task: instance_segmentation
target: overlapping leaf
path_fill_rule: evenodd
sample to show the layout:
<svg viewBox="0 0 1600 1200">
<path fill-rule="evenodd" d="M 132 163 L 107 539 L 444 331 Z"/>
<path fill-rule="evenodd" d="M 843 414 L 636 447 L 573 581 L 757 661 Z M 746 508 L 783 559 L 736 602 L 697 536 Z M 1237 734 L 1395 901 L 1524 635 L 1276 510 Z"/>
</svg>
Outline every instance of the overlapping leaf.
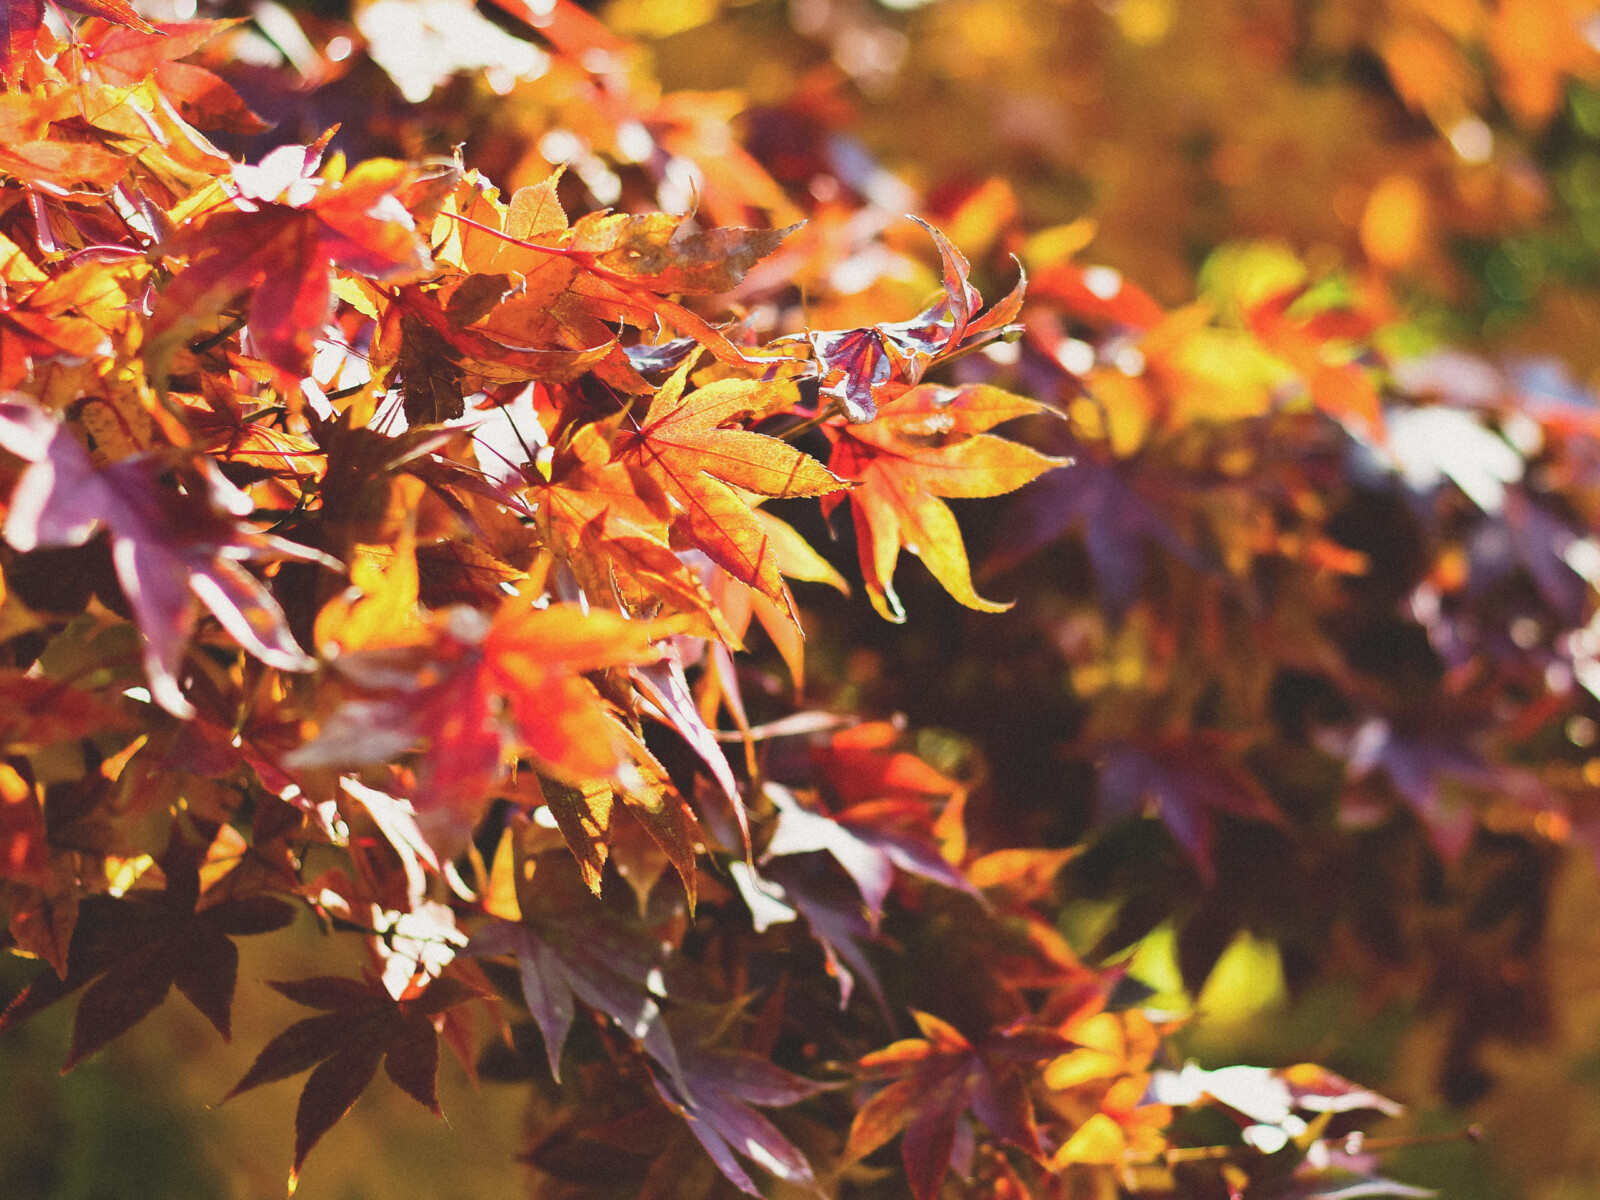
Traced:
<svg viewBox="0 0 1600 1200">
<path fill-rule="evenodd" d="M 944 294 L 911 320 L 845 331 L 809 331 L 805 336 L 815 354 L 822 395 L 838 403 L 851 423 L 871 422 L 877 415 L 880 390 L 890 384 L 917 385 L 931 366 L 961 350 L 978 347 L 1003 335 L 1020 311 L 1027 280 L 1021 278 L 1012 293 L 980 318 L 981 298 L 968 281 L 969 263 L 943 234 L 918 218 L 914 218 L 933 236 L 942 259 Z"/>
<path fill-rule="evenodd" d="M 83 903 L 64 978 L 48 972 L 34 980 L 0 1016 L 0 1031 L 88 985 L 74 1018 L 72 1046 L 65 1065 L 69 1069 L 145 1018 L 176 987 L 227 1040 L 239 959 L 232 937 L 271 932 L 290 923 L 296 911 L 282 899 L 260 894 L 201 905 L 199 869 L 204 847 L 187 839 L 179 827 L 160 861 L 167 885 L 160 893 L 138 892 L 119 901 L 100 896 Z"/>
<path fill-rule="evenodd" d="M 656 394 L 636 429 L 622 433 L 616 450 L 621 460 L 639 464 L 675 502 L 680 514 L 677 525 L 685 537 L 736 578 L 776 602 L 785 596 L 773 542 L 738 490 L 774 497 L 823 496 L 847 486 L 815 460 L 781 440 L 728 425 L 742 415 L 762 412 L 785 387 L 728 379 L 684 393 L 692 358 L 684 363 Z"/>
<path fill-rule="evenodd" d="M 1020 1027 L 997 1032 L 981 1046 L 975 1046 L 949 1024 L 928 1013 L 913 1012 L 922 1037 L 902 1040 L 863 1057 L 856 1068 L 865 1082 L 883 1085 L 857 1110 L 844 1157 L 858 1160 L 903 1133 L 902 1155 L 912 1195 L 918 1200 L 933 1198 L 950 1167 L 968 1175 L 974 1147 L 973 1117 L 998 1139 L 1031 1155 L 1042 1151 L 1023 1067 L 1060 1052 L 1068 1044 L 1050 1030 Z"/>
<path fill-rule="evenodd" d="M 202 603 L 241 646 L 265 663 L 285 670 L 304 671 L 314 665 L 290 635 L 281 609 L 266 588 L 240 564 L 245 559 L 323 560 L 323 555 L 281 538 L 256 532 L 240 520 L 254 505 L 205 459 L 185 471 L 187 487 L 179 492 L 159 480 L 166 465 L 151 456 L 134 457 L 98 471 L 71 431 L 32 404 L 11 402 L 0 405 L 0 445 L 31 463 L 12 495 L 3 535 L 17 550 L 85 544 L 101 526 L 109 529 L 117 575 L 145 639 L 144 659 L 153 697 L 173 714 L 188 715 L 192 710 L 179 685 L 184 652 Z"/>
<path fill-rule="evenodd" d="M 273 152 L 260 166 L 235 168 L 235 204 L 195 219 L 163 242 L 163 255 L 189 260 L 163 291 L 150 323 L 148 357 L 159 372 L 177 348 L 209 319 L 249 290 L 248 321 L 253 342 L 261 358 L 296 377 L 306 374 L 314 341 L 332 311 L 331 267 L 389 283 L 412 280 L 429 268 L 432 259 L 398 193 L 417 179 L 417 169 L 402 162 L 374 159 L 360 164 L 336 182 L 313 175 L 320 154 L 306 147 L 287 146 Z"/>
<path fill-rule="evenodd" d="M 641 615 L 678 613 L 699 616 L 707 632 L 718 632 L 717 614 L 702 583 L 670 545 L 674 509 L 659 485 L 634 464 L 608 461 L 610 453 L 594 427 L 588 425 L 576 433 L 567 452 L 557 456 L 551 479 L 533 478 L 526 489 L 544 547 L 565 564 L 587 596 L 615 595 L 627 610 Z"/>
<path fill-rule="evenodd" d="M 498 920 L 478 930 L 464 952 L 472 956 L 515 956 L 526 1002 L 542 1036 L 551 1074 L 559 1081 L 561 1055 L 577 1011 L 577 999 L 605 1014 L 674 1079 L 682 1081 L 678 1054 L 658 1003 L 663 952 L 662 943 L 608 910 L 596 908 L 574 865 L 560 857 L 538 861 L 534 884 L 519 887 L 520 922 Z"/>
<path fill-rule="evenodd" d="M 653 1077 L 661 1098 L 684 1115 L 691 1132 L 727 1179 L 751 1196 L 762 1195 L 739 1161 L 739 1155 L 756 1162 L 782 1182 L 819 1194 L 813 1171 L 804 1154 L 756 1108 L 790 1106 L 829 1089 L 829 1085 L 799 1077 L 750 1052 L 706 1047 L 690 1039 L 681 1046 L 681 1081 Z"/>
<path fill-rule="evenodd" d="M 0 32 L 0 73 L 10 80 L 20 75 L 28 56 L 32 54 L 39 31 L 43 22 L 44 0 L 11 0 L 3 8 L 3 28 Z M 154 32 L 154 28 L 125 0 L 71 0 L 64 7 L 146 33 Z"/>
<path fill-rule="evenodd" d="M 107 13 L 101 15 L 122 23 L 94 20 L 83 23 L 57 65 L 65 73 L 80 76 L 86 71 L 112 87 L 133 87 L 152 77 L 186 120 L 200 129 L 219 129 L 238 134 L 260 133 L 268 126 L 248 108 L 233 87 L 214 72 L 200 65 L 180 61 L 194 55 L 236 22 L 201 20 L 165 23 L 152 27 Z"/>
<path fill-rule="evenodd" d="M 553 348 L 596 351 L 595 373 L 625 392 L 645 391 L 641 378 L 607 326 L 620 324 L 650 330 L 663 323 L 696 340 L 726 362 L 744 366 L 744 354 L 726 335 L 668 294 L 710 295 L 734 289 L 753 264 L 776 248 L 793 229 L 765 230 L 727 227 L 685 234 L 682 219 L 666 214 L 587 214 L 570 226 L 556 194 L 557 177 L 519 190 L 505 208 L 480 192 L 457 206 L 462 264 L 478 278 L 493 272 L 505 274 L 509 287 L 506 300 L 471 325 L 503 346 L 546 352 Z"/>
<path fill-rule="evenodd" d="M 585 612 L 576 605 L 555 605 L 540 610 L 513 596 L 492 617 L 462 606 L 436 616 L 426 641 L 390 650 L 372 650 L 341 656 L 337 668 L 362 689 L 366 697 L 347 701 L 325 724 L 319 736 L 289 757 L 293 765 L 364 765 L 389 760 L 422 743 L 423 800 L 478 801 L 485 797 L 514 753 L 529 753 L 546 771 L 576 782 L 613 774 L 624 739 L 608 706 L 583 672 L 658 659 L 660 629 L 613 613 Z"/>
<path fill-rule="evenodd" d="M 876 929 L 892 880 L 894 868 L 976 895 L 976 891 L 964 875 L 942 857 L 938 846 L 927 834 L 927 813 L 897 811 L 901 807 L 891 800 L 862 803 L 829 815 L 804 808 L 791 794 L 773 784 L 767 792 L 780 811 L 779 821 L 764 853 L 768 858 L 822 851 L 829 853 L 858 885 L 872 929 Z"/>
</svg>

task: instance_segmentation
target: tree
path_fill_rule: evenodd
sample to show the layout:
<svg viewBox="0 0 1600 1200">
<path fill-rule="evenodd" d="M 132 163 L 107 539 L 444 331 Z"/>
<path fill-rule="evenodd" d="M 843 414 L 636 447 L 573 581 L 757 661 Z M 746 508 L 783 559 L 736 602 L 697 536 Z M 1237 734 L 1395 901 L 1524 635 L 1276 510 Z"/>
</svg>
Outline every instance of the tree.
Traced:
<svg viewBox="0 0 1600 1200">
<path fill-rule="evenodd" d="M 5 37 L 0 255 L 0 568 L 0 890 L 12 956 L 40 960 L 0 1018 L 2 1032 L 77 994 L 66 1068 L 93 1056 L 179 992 L 223 1038 L 264 989 L 240 972 L 240 940 L 317 932 L 327 969 L 269 981 L 304 1013 L 266 1039 L 227 1097 L 300 1076 L 289 1189 L 378 1074 L 437 1114 L 441 1039 L 469 1074 L 525 1083 L 531 1189 L 540 1196 L 1412 1196 L 1374 1152 L 1435 1136 L 1414 1126 L 1362 1141 L 1365 1126 L 1399 1114 L 1371 1028 L 1395 1005 L 1422 1010 L 1444 1052 L 1422 1086 L 1461 1109 L 1494 1092 L 1489 1048 L 1547 1022 L 1545 927 L 1559 869 L 1596 836 L 1595 399 L 1555 367 L 1485 355 L 1555 337 L 1527 313 L 1588 313 L 1599 55 L 1569 7 L 1541 0 L 1298 11 L 945 1 L 905 16 L 860 5 L 796 7 L 800 41 L 763 6 L 611 5 L 606 24 L 569 0 L 430 7 L 389 0 L 335 15 L 259 7 L 250 23 L 71 0 L 72 17 L 14 6 Z M 1333 1034 L 1297 1041 L 1282 1004 L 1354 985 Z M 1037 114 L 1069 113 L 1121 167 L 1078 167 Z M 693 63 L 735 63 L 752 96 L 699 90 Z"/>
</svg>

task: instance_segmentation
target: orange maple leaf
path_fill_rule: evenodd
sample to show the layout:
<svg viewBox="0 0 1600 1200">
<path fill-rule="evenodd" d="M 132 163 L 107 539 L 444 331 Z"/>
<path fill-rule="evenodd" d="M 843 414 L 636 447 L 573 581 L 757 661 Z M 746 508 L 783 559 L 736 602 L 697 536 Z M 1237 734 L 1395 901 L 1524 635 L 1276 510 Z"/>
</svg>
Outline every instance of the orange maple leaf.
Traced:
<svg viewBox="0 0 1600 1200">
<path fill-rule="evenodd" d="M 705 635 L 737 640 L 720 616 L 698 575 L 685 564 L 669 544 L 674 508 L 658 484 L 635 463 L 608 461 L 611 453 L 595 424 L 577 429 L 567 445 L 556 452 L 548 482 L 536 470 L 527 470 L 527 493 L 542 543 L 548 552 L 566 565 L 587 596 L 614 596 L 628 612 L 650 615 L 666 612 L 699 615 Z"/>
<path fill-rule="evenodd" d="M 849 485 L 814 459 L 785 442 L 747 430 L 724 426 L 744 414 L 761 411 L 787 384 L 722 379 L 684 395 L 691 356 L 657 392 L 638 430 L 623 433 L 616 447 L 617 458 L 637 463 L 660 484 L 681 510 L 676 526 L 685 537 L 733 576 L 774 601 L 787 604 L 773 540 L 736 488 L 770 497 L 820 496 L 844 489 Z"/>
<path fill-rule="evenodd" d="M 1022 416 L 1052 412 L 1047 406 L 982 384 L 955 389 L 924 384 L 881 406 L 876 421 L 826 427 L 835 444 L 829 465 L 836 475 L 857 483 L 850 496 L 861 564 L 869 597 L 877 611 L 888 620 L 902 622 L 906 616 L 891 582 L 902 547 L 919 557 L 944 588 L 963 605 L 983 611 L 1003 611 L 1011 606 L 986 600 L 976 593 L 962 536 L 953 514 L 940 497 L 991 497 L 1006 493 L 1071 460 L 1044 455 L 1027 446 L 984 432 L 1003 422 Z M 844 498 L 830 495 L 821 502 L 830 513 Z"/>
<path fill-rule="evenodd" d="M 612 335 L 611 324 L 653 330 L 664 323 L 692 337 L 726 363 L 746 365 L 746 353 L 702 317 L 666 295 L 713 295 L 735 289 L 756 262 L 772 252 L 794 229 L 719 228 L 683 234 L 683 217 L 660 213 L 641 214 L 590 213 L 569 225 L 556 193 L 559 172 L 541 183 L 517 190 L 508 207 L 482 190 L 460 196 L 446 218 L 459 226 L 459 255 L 448 241 L 440 256 L 448 261 L 456 257 L 469 271 L 507 273 L 509 296 L 474 324 L 485 334 L 510 347 L 606 348 L 607 353 L 592 369 L 611 386 L 632 394 L 650 390 Z M 488 238 L 505 244 L 495 249 Z"/>
</svg>

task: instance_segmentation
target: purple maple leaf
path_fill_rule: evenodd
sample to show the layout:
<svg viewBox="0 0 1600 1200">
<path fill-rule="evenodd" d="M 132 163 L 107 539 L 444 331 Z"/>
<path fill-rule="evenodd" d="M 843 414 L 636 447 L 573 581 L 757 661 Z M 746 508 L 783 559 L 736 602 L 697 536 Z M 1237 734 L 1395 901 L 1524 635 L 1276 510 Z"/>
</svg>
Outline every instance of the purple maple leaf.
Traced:
<svg viewBox="0 0 1600 1200">
<path fill-rule="evenodd" d="M 278 537 L 252 531 L 238 519 L 253 511 L 251 499 L 224 478 L 209 458 L 179 462 L 176 472 L 182 486 L 170 486 L 161 478 L 174 464 L 155 452 L 134 456 L 99 470 L 68 428 L 47 411 L 29 402 L 0 402 L 0 446 L 30 463 L 12 494 L 2 536 L 15 549 L 26 552 L 40 546 L 83 546 L 102 526 L 109 531 L 113 564 L 145 642 L 144 662 L 153 698 L 175 716 L 190 717 L 194 712 L 178 685 L 183 656 L 202 604 L 243 648 L 266 664 L 285 670 L 310 671 L 315 665 L 293 639 L 281 609 L 263 584 L 242 566 L 244 560 L 283 559 L 330 562 L 323 554 Z"/>
</svg>

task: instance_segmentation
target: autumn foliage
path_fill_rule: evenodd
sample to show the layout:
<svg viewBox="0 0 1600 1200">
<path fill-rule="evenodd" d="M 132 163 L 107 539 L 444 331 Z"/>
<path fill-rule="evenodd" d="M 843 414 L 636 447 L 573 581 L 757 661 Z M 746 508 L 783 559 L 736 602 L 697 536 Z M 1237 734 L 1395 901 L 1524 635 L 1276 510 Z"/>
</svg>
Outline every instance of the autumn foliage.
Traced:
<svg viewBox="0 0 1600 1200">
<path fill-rule="evenodd" d="M 1458 1132 L 1494 1082 L 1483 1047 L 1544 1029 L 1543 908 L 1564 855 L 1600 844 L 1597 402 L 1551 363 L 1483 352 L 1542 350 L 1526 311 L 1597 313 L 1579 269 L 1600 208 L 1600 16 L 1556 0 L 1311 5 L 1317 18 L 1142 0 L 1096 6 L 939 0 L 909 17 L 864 4 L 794 5 L 795 34 L 764 6 L 612 4 L 605 22 L 568 0 L 451 5 L 460 39 L 418 1 L 196 20 L 117 0 L 20 1 L 0 25 L 0 898 L 11 955 L 38 961 L 0 1016 L 3 1031 L 74 995 L 68 1070 L 137 1026 L 177 990 L 221 1037 L 268 986 L 305 1012 L 264 1043 L 226 1097 L 296 1079 L 290 1189 L 317 1176 L 316 1146 L 382 1074 L 436 1114 L 441 1070 L 524 1085 L 529 1194 L 552 1197 L 1318 1197 L 1426 1195 L 1383 1174 L 1376 1149 Z M 1281 1043 L 1330 1062 L 1184 1063 L 1204 1034 L 1354 980 L 1345 1032 Z M 1363 1142 L 1361 1130 L 1399 1115 L 1383 1065 L 1350 1048 L 1391 1001 L 1432 1017 L 1438 1060 L 1406 1086 L 1450 1119 Z M 735 57 L 809 38 L 741 94 L 660 86 L 687 37 Z M 361 945 L 365 969 L 265 980 L 241 975 L 239 938 Z M 1328 129 L 1296 127 L 1297 175 L 1271 104 L 1209 127 L 1211 72 L 1321 105 Z M 1052 133 L 1049 114 L 1070 114 L 1125 190 L 1107 203 Z M 1214 49 L 1151 81 L 1120 55 L 1171 53 L 1174 21 Z M 892 52 L 926 57 L 944 108 L 883 72 Z M 1177 84 L 1195 88 L 1189 115 L 1139 131 Z M 872 143 L 872 120 L 904 122 L 899 150 Z"/>
</svg>

